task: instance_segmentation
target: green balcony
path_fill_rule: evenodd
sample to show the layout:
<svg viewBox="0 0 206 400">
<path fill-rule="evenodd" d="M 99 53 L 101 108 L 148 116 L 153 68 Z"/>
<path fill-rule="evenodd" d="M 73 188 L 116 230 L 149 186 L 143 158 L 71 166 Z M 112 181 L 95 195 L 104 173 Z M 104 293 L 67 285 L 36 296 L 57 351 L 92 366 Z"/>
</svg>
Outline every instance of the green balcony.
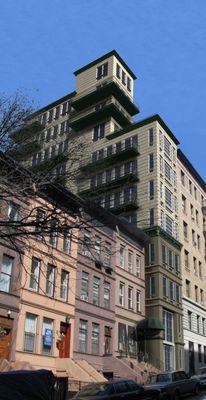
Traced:
<svg viewBox="0 0 206 400">
<path fill-rule="evenodd" d="M 91 91 L 85 91 L 85 92 L 75 96 L 72 102 L 72 106 L 75 110 L 80 111 L 84 109 L 89 106 L 91 106 L 113 95 L 130 115 L 132 116 L 139 113 L 139 108 L 134 104 L 130 98 L 119 85 L 117 81 L 113 80 L 106 84 L 101 87 L 97 90 L 94 86 Z"/>
<path fill-rule="evenodd" d="M 122 112 L 114 103 L 110 103 L 98 110 L 96 110 L 92 109 L 89 113 L 89 111 L 78 115 L 78 114 L 74 115 L 69 122 L 69 126 L 75 131 L 78 131 L 86 128 L 92 125 L 96 125 L 102 121 L 112 117 L 123 127 L 127 126 L 131 123 L 129 117 L 128 117 L 124 114 Z"/>
<path fill-rule="evenodd" d="M 113 207 L 109 209 L 109 211 L 116 215 L 117 215 L 128 212 L 136 210 L 139 208 L 139 204 L 137 199 L 132 199 L 134 200 L 129 200 L 127 201 L 125 200 L 118 205 L 116 205 Z"/>
<path fill-rule="evenodd" d="M 138 173 L 139 172 L 131 172 L 129 173 L 121 176 L 117 178 L 113 178 L 111 181 L 103 183 L 94 187 L 84 190 L 80 190 L 79 193 L 82 196 L 86 198 L 96 197 L 106 192 L 125 185 L 128 184 L 137 182 L 139 180 Z"/>
<path fill-rule="evenodd" d="M 105 150 L 104 153 L 103 158 L 96 161 L 90 162 L 86 161 L 88 160 L 82 160 L 84 161 L 80 164 L 80 168 L 84 176 L 90 173 L 107 167 L 115 164 L 122 161 L 127 160 L 138 155 L 139 155 L 139 146 L 135 144 L 131 143 L 130 145 L 125 146 L 119 151 L 107 156 Z"/>
</svg>

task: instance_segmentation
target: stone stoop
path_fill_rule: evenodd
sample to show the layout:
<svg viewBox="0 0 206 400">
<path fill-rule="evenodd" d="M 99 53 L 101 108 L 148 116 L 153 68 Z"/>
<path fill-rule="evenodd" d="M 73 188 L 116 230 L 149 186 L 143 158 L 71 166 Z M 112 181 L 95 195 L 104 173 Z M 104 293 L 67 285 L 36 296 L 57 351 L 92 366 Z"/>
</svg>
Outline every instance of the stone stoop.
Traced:
<svg viewBox="0 0 206 400">
<path fill-rule="evenodd" d="M 102 372 L 113 372 L 114 378 L 115 379 L 131 379 L 138 383 L 143 383 L 142 372 L 140 368 L 139 369 L 135 368 L 135 369 L 131 368 L 131 367 L 128 361 L 124 359 L 120 359 L 116 357 L 110 356 L 112 357 L 105 357 L 104 360 L 104 371 Z"/>
<path fill-rule="evenodd" d="M 93 366 L 86 361 L 84 360 L 74 360 L 70 358 L 57 358 L 56 361 L 56 375 L 59 377 L 68 377 L 69 381 L 74 381 L 86 383 L 97 382 L 101 382 L 106 381 L 106 380 L 103 375 L 98 372 L 97 371 Z"/>
</svg>

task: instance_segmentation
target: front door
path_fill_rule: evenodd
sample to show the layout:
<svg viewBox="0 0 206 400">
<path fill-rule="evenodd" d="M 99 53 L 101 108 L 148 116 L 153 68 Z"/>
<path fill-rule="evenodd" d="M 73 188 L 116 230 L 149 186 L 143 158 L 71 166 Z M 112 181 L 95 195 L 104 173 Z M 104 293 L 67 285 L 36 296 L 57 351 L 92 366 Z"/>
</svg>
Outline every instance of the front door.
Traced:
<svg viewBox="0 0 206 400">
<path fill-rule="evenodd" d="M 13 322 L 12 320 L 8 320 L 8 318 L 2 317 L 0 317 L 0 358 L 4 358 L 8 360 L 9 360 L 11 350 L 12 340 L 12 326 Z"/>
<path fill-rule="evenodd" d="M 60 332 L 61 340 L 60 340 L 58 345 L 59 353 L 59 357 L 62 358 L 69 358 L 70 356 L 70 347 L 71 325 L 63 322 L 61 322 L 60 327 Z"/>
</svg>

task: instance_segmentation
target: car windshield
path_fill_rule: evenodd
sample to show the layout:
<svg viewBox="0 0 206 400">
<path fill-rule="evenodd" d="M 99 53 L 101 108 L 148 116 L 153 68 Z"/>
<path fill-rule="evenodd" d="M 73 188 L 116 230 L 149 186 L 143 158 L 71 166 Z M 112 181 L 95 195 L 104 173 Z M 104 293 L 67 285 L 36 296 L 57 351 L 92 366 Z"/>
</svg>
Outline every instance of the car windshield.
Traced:
<svg viewBox="0 0 206 400">
<path fill-rule="evenodd" d="M 151 384 L 165 382 L 170 382 L 171 380 L 171 375 L 169 374 L 159 374 L 155 375 L 152 375 L 150 378 L 150 382 Z"/>
<path fill-rule="evenodd" d="M 102 383 L 100 384 L 92 384 L 85 386 L 82 390 L 77 393 L 76 397 L 81 397 L 94 396 L 98 395 L 102 393 L 107 389 L 108 385 L 107 383 Z"/>
</svg>

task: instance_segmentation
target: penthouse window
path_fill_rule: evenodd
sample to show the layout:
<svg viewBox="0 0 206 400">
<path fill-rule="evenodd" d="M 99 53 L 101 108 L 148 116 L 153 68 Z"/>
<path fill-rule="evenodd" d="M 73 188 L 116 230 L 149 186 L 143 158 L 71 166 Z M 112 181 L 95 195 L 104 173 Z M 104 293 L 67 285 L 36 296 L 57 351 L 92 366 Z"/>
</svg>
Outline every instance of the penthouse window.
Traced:
<svg viewBox="0 0 206 400">
<path fill-rule="evenodd" d="M 93 128 L 93 142 L 95 142 L 103 138 L 104 138 L 105 134 L 105 123 L 102 123 L 98 125 Z"/>
<path fill-rule="evenodd" d="M 150 128 L 148 131 L 148 142 L 149 146 L 153 146 L 154 142 L 154 135 L 153 128 Z"/>
<path fill-rule="evenodd" d="M 170 158 L 171 156 L 171 144 L 167 138 L 165 136 L 164 139 L 164 151 Z"/>
<path fill-rule="evenodd" d="M 131 91 L 131 80 L 127 75 L 127 87 L 128 91 L 132 92 Z"/>
<path fill-rule="evenodd" d="M 121 72 L 121 68 L 119 64 L 116 64 L 116 75 L 120 80 L 121 76 L 121 74 L 120 76 Z"/>
<path fill-rule="evenodd" d="M 96 72 L 96 76 L 97 80 L 102 78 L 106 76 L 107 76 L 108 72 L 108 62 L 105 63 L 97 67 Z"/>
</svg>

